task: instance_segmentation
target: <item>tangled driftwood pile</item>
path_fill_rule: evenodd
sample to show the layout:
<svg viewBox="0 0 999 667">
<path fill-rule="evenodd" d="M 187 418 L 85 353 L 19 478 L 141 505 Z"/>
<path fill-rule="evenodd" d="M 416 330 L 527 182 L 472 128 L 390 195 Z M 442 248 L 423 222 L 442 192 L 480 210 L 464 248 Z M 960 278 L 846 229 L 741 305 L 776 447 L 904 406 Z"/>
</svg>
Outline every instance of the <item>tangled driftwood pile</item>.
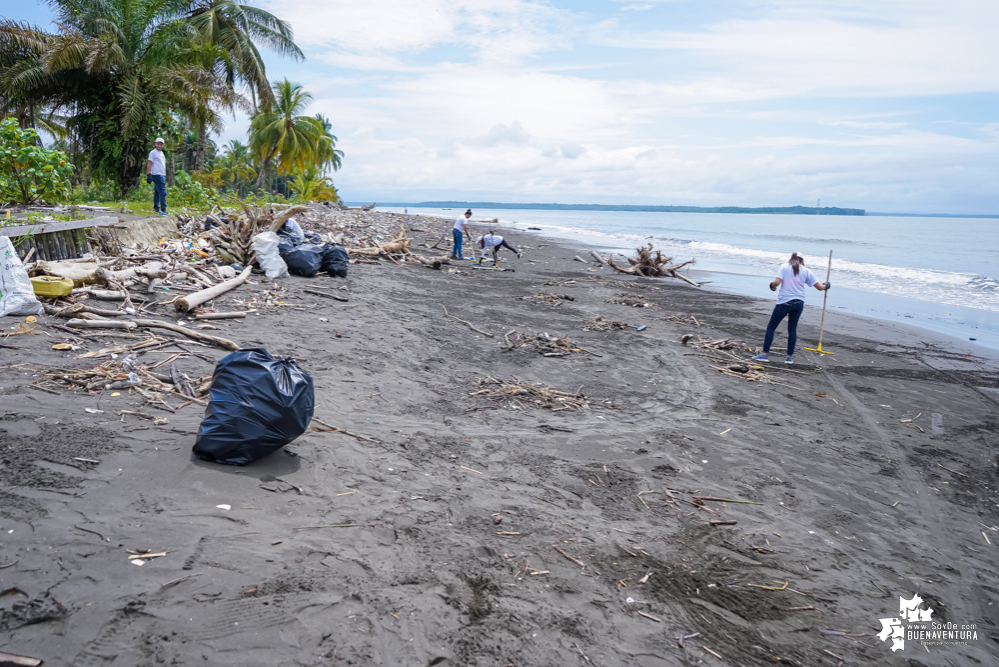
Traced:
<svg viewBox="0 0 999 667">
<path fill-rule="evenodd" d="M 694 264 L 697 260 L 690 260 L 678 263 L 673 263 L 674 258 L 664 256 L 659 250 L 654 250 L 651 243 L 647 246 L 636 249 L 636 256 L 627 258 L 630 265 L 628 268 L 622 268 L 615 264 L 612 257 L 605 258 L 592 250 L 591 255 L 602 263 L 621 273 L 647 277 L 671 277 L 678 278 L 696 287 L 700 285 L 679 272 L 680 269 L 687 265 Z"/>
<path fill-rule="evenodd" d="M 561 306 L 564 301 L 575 301 L 574 297 L 567 294 L 556 294 L 547 292 L 529 296 L 514 297 L 515 299 L 541 305 Z"/>
<path fill-rule="evenodd" d="M 598 317 L 585 323 L 583 329 L 586 331 L 601 331 L 624 330 L 628 327 L 626 324 L 622 322 L 614 320 L 609 320 L 602 317 Z"/>
<path fill-rule="evenodd" d="M 208 393 L 212 375 L 192 378 L 178 370 L 175 360 L 182 355 L 198 357 L 213 364 L 214 359 L 186 349 L 179 342 L 150 335 L 139 343 L 128 345 L 118 345 L 80 354 L 76 359 L 111 358 L 90 368 L 49 371 L 31 386 L 51 393 L 57 389 L 81 390 L 90 392 L 134 390 L 145 398 L 147 405 L 169 412 L 192 402 L 203 403 L 200 397 Z M 137 357 L 151 352 L 168 353 L 166 357 L 153 364 L 141 363 Z M 176 395 L 187 401 L 175 407 L 165 401 L 165 395 Z M 101 412 L 99 398 L 96 406 L 87 412 Z M 174 345 L 181 351 L 171 354 L 167 348 Z M 129 413 L 142 418 L 153 419 L 140 413 Z M 153 372 L 165 366 L 167 372 Z M 67 343 L 58 349 L 72 348 Z M 125 354 L 123 359 L 115 359 L 119 354 Z"/>
<path fill-rule="evenodd" d="M 203 332 L 214 327 L 206 323 L 196 323 L 193 328 L 149 317 L 152 309 L 165 306 L 193 320 L 241 317 L 262 307 L 289 307 L 275 292 L 260 299 L 228 299 L 230 312 L 214 311 L 208 306 L 249 280 L 255 258 L 252 247 L 254 236 L 263 231 L 275 231 L 294 215 L 306 231 L 319 232 L 328 240 L 348 244 L 355 254 L 370 257 L 378 255 L 388 258 L 408 255 L 409 240 L 396 215 L 312 206 L 297 206 L 276 211 L 243 206 L 241 211 L 214 208 L 205 219 L 180 212 L 180 239 L 164 239 L 158 246 L 146 248 L 124 248 L 111 237 L 96 245 L 95 257 L 55 262 L 40 261 L 25 265 L 30 275 L 47 275 L 73 281 L 73 293 L 62 297 L 42 300 L 48 314 L 67 319 L 66 325 L 77 337 L 87 329 L 115 329 L 160 328 L 230 349 L 238 349 L 234 342 Z M 229 264 L 240 264 L 244 267 L 238 272 Z M 210 230 L 201 231 L 204 219 Z M 170 300 L 159 300 L 167 293 Z"/>
<path fill-rule="evenodd" d="M 631 298 L 630 295 L 624 294 L 619 298 L 607 300 L 608 303 L 627 306 L 637 308 L 653 308 L 655 304 L 637 299 Z"/>
<path fill-rule="evenodd" d="M 588 354 L 599 357 L 603 355 L 592 352 L 572 343 L 565 337 L 557 338 L 543 332 L 536 335 L 524 334 L 513 330 L 506 333 L 504 337 L 506 344 L 505 350 L 509 351 L 517 348 L 528 347 L 547 357 L 559 357 L 568 356 L 575 353 Z"/>
<path fill-rule="evenodd" d="M 514 378 L 503 380 L 489 377 L 478 380 L 479 389 L 468 396 L 482 396 L 495 401 L 505 402 L 510 409 L 524 409 L 528 407 L 536 407 L 554 411 L 571 410 L 583 410 L 593 407 L 613 407 L 610 400 L 591 400 L 582 394 L 582 386 L 574 393 L 556 390 L 539 382 L 527 382 Z"/>
<path fill-rule="evenodd" d="M 251 208 L 243 205 L 240 210 L 215 208 L 205 218 L 220 226 L 200 235 L 211 243 L 221 259 L 247 265 L 252 257 L 252 236 L 263 231 L 277 231 L 286 220 L 292 216 L 305 232 L 318 234 L 322 240 L 342 245 L 350 251 L 362 255 L 406 254 L 412 241 L 406 237 L 402 215 L 355 208 L 342 208 L 320 204 L 280 209 L 279 205 Z M 177 215 L 181 225 L 181 233 L 186 236 L 196 236 L 200 233 L 203 218 L 183 212 Z"/>
<path fill-rule="evenodd" d="M 232 213 L 218 216 L 210 214 L 206 217 L 217 225 L 203 235 L 212 245 L 219 257 L 227 264 L 236 263 L 244 265 L 252 264 L 254 260 L 253 245 L 253 238 L 262 231 L 276 232 L 290 218 L 308 211 L 306 206 L 293 206 L 279 213 L 264 213 L 257 209 L 252 209 L 244 205 L 244 215 Z"/>
<path fill-rule="evenodd" d="M 393 235 L 390 240 L 383 242 L 375 242 L 372 246 L 357 248 L 348 248 L 348 253 L 372 256 L 375 255 L 384 255 L 395 260 L 403 258 L 393 256 L 400 255 L 398 256 L 410 254 L 409 246 L 413 243 L 413 239 L 408 238 L 404 226 L 400 224 L 398 229 Z"/>
</svg>

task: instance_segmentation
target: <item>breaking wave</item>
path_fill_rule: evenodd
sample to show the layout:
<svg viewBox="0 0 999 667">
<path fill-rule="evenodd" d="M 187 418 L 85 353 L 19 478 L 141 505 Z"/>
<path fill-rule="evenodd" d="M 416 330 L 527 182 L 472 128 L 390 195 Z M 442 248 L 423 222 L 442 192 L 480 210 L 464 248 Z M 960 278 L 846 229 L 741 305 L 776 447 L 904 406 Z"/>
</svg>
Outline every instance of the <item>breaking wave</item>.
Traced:
<svg viewBox="0 0 999 667">
<path fill-rule="evenodd" d="M 834 257 L 832 281 L 836 284 L 858 290 L 989 311 L 999 312 L 999 281 L 988 275 L 887 265 L 852 260 L 848 257 Z M 604 248 L 612 248 L 627 252 L 634 248 L 651 242 L 659 249 L 673 254 L 679 259 L 693 258 L 756 268 L 765 271 L 773 271 L 787 260 L 788 252 L 767 251 L 723 243 L 662 236 L 625 233 L 611 233 L 549 224 L 544 225 L 543 234 L 571 239 Z M 822 281 L 825 277 L 826 257 L 806 254 L 806 264 Z M 770 236 L 785 243 L 792 243 L 796 240 L 840 245 L 851 245 L 843 240 L 787 236 L 761 235 Z"/>
</svg>

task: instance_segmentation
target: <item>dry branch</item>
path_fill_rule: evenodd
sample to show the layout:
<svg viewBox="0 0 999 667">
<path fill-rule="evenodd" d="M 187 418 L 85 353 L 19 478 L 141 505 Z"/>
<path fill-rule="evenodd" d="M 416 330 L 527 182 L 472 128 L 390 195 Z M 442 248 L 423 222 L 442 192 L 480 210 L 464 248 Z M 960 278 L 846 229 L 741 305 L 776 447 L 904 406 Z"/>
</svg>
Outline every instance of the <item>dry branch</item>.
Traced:
<svg viewBox="0 0 999 667">
<path fill-rule="evenodd" d="M 202 332 L 192 330 L 181 326 L 158 320 L 139 319 L 134 321 L 137 326 L 148 328 L 161 328 L 180 333 L 192 339 L 210 342 L 230 350 L 236 350 L 240 347 L 233 342 L 226 339 L 209 335 Z"/>
<path fill-rule="evenodd" d="M 447 317 L 458 321 L 464 324 L 474 331 L 492 338 L 494 337 L 494 334 L 487 332 L 477 328 L 469 322 L 456 317 L 449 314 L 447 310 L 446 306 L 442 306 Z"/>
<path fill-rule="evenodd" d="M 324 297 L 329 298 L 343 302 L 347 302 L 350 300 L 348 298 L 332 293 L 324 292 L 307 288 L 303 288 L 302 291 L 311 294 Z"/>
</svg>

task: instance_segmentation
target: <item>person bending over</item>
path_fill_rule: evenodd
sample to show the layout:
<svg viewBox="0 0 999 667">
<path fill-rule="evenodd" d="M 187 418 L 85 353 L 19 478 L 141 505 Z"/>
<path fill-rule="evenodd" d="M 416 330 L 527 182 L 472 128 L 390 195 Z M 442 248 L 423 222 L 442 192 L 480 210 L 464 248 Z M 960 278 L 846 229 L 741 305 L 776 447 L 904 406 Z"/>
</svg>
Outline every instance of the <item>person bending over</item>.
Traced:
<svg viewBox="0 0 999 667">
<path fill-rule="evenodd" d="M 765 362 L 769 361 L 768 355 L 777 328 L 785 316 L 788 318 L 788 338 L 786 363 L 792 364 L 796 340 L 796 332 L 798 321 L 803 311 L 806 286 L 813 286 L 820 291 L 829 290 L 832 282 L 818 283 L 814 274 L 804 266 L 804 258 L 795 251 L 788 262 L 781 267 L 776 278 L 769 285 L 772 292 L 780 288 L 777 302 L 767 326 L 762 354 L 755 355 L 752 360 Z"/>
<path fill-rule="evenodd" d="M 491 231 L 484 236 L 478 239 L 478 244 L 481 250 L 481 256 L 478 264 L 484 263 L 487 251 L 492 251 L 493 265 L 497 266 L 497 256 L 498 250 L 502 247 L 509 249 L 517 255 L 518 259 L 521 258 L 521 253 L 516 249 L 506 242 L 502 236 L 496 235 Z"/>
</svg>

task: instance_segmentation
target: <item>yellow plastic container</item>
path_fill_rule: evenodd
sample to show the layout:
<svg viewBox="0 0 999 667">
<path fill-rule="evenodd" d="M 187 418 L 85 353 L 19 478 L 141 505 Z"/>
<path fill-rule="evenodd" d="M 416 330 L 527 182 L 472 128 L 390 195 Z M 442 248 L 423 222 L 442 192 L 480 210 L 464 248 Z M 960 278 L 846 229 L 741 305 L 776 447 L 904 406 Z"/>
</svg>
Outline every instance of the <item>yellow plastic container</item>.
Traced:
<svg viewBox="0 0 999 667">
<path fill-rule="evenodd" d="M 30 278 L 34 292 L 37 296 L 50 297 L 59 297 L 71 294 L 73 289 L 73 281 L 52 276 L 37 276 Z"/>
</svg>

